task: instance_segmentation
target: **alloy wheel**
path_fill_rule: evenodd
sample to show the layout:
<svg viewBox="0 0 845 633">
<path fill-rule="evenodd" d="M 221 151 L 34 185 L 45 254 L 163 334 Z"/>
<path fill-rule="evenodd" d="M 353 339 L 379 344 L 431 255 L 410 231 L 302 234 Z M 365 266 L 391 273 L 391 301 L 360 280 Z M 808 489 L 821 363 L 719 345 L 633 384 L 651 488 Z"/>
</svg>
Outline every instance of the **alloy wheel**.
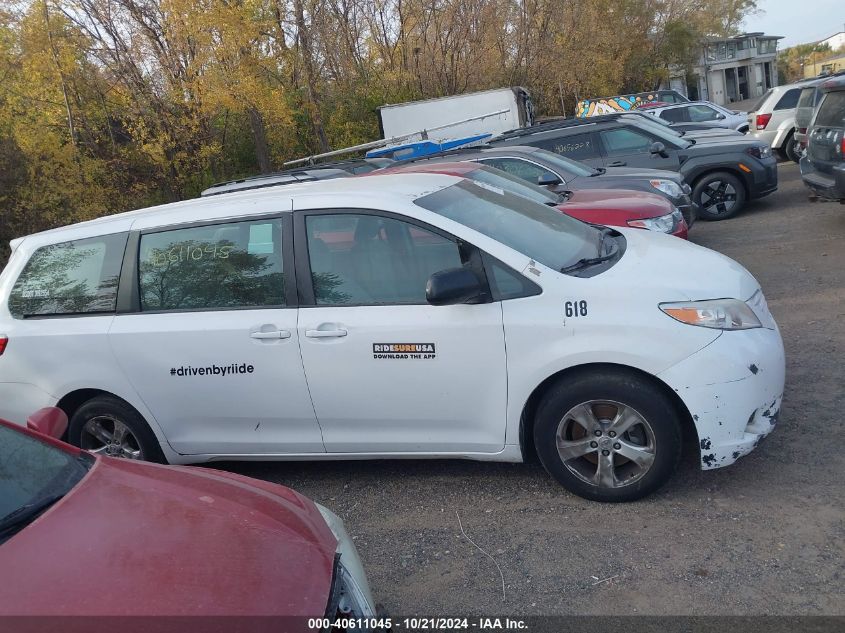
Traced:
<svg viewBox="0 0 845 633">
<path fill-rule="evenodd" d="M 80 447 L 92 453 L 105 455 L 113 457 L 140 460 L 144 458 L 138 440 L 127 425 L 116 418 L 108 415 L 100 415 L 87 420 L 82 428 Z"/>
<path fill-rule="evenodd" d="M 587 483 L 602 488 L 619 488 L 636 482 L 646 475 L 655 460 L 656 445 L 654 431 L 646 419 L 630 406 L 617 402 L 605 400 L 591 400 L 575 406 L 566 413 L 559 422 L 556 437 L 558 455 L 568 471 Z"/>
<path fill-rule="evenodd" d="M 703 208 L 714 215 L 722 215 L 730 212 L 736 204 L 737 198 L 737 192 L 734 186 L 730 183 L 719 180 L 714 180 L 706 185 L 702 191 L 700 203 Z"/>
</svg>

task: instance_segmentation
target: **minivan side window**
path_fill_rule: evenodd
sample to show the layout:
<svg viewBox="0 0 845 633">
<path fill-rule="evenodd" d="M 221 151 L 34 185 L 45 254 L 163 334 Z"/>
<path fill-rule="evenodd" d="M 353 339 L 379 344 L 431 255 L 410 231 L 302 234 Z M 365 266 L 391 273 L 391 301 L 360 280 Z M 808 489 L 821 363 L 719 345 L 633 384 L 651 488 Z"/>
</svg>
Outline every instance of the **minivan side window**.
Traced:
<svg viewBox="0 0 845 633">
<path fill-rule="evenodd" d="M 46 246 L 35 251 L 27 263 L 11 291 L 8 304 L 11 314 L 18 319 L 27 317 L 114 313 L 116 306 L 117 289 L 127 238 L 126 233 L 72 241 Z"/>
<path fill-rule="evenodd" d="M 775 106 L 774 110 L 792 109 L 796 107 L 797 105 L 801 90 L 800 88 L 795 88 L 787 91 L 780 99 Z"/>
<path fill-rule="evenodd" d="M 574 160 L 583 160 L 597 157 L 599 153 L 593 141 L 592 133 L 583 133 L 548 139 L 534 143 L 537 146 Z"/>
<path fill-rule="evenodd" d="M 426 304 L 426 283 L 432 273 L 462 266 L 461 254 L 457 243 L 438 234 L 406 222 L 376 215 L 356 214 L 322 214 L 307 216 L 306 223 L 308 252 L 316 305 L 355 305 Z"/>
<path fill-rule="evenodd" d="M 251 221 L 237 222 L 176 229 L 142 235 L 140 240 L 139 265 L 141 311 L 213 310 L 217 309 L 275 307 L 285 305 L 285 292 L 282 253 L 282 224 L 280 219 L 263 219 Z"/>
</svg>

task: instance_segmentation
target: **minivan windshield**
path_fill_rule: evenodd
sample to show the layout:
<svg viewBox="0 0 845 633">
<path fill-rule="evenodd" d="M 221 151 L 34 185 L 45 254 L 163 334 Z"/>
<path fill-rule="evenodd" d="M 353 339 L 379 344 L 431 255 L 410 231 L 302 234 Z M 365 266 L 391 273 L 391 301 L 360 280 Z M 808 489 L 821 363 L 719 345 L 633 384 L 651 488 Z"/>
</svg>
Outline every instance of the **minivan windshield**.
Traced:
<svg viewBox="0 0 845 633">
<path fill-rule="evenodd" d="M 16 430 L 0 425 L 0 545 L 34 520 L 74 487 L 84 476 L 88 470 L 91 459 L 84 454 L 78 457 Z"/>
<path fill-rule="evenodd" d="M 591 258 L 598 255 L 602 237 L 601 231 L 587 224 L 563 214 L 552 207 L 532 201 L 496 187 L 464 180 L 459 183 L 419 198 L 414 201 L 416 205 L 462 224 L 487 236 L 555 270 L 560 270 L 574 264 L 584 258 Z"/>
</svg>

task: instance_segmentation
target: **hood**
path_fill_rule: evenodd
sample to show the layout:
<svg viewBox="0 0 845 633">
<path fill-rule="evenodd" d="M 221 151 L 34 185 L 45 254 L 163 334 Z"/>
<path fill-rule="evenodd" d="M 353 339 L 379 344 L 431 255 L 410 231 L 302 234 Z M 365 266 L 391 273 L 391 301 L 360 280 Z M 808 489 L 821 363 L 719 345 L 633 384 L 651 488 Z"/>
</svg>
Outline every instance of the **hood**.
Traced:
<svg viewBox="0 0 845 633">
<path fill-rule="evenodd" d="M 717 135 L 695 136 L 691 133 L 683 138 L 689 139 L 694 137 L 695 143 L 692 147 L 682 151 L 709 149 L 709 148 L 718 149 L 726 148 L 730 150 L 736 148 L 742 151 L 748 147 L 761 145 L 761 141 L 748 136 L 737 133 L 730 135 Z M 730 130 L 724 130 L 730 132 L 735 132 Z"/>
<path fill-rule="evenodd" d="M 745 268 L 733 259 L 710 249 L 658 232 L 624 228 L 619 230 L 626 237 L 627 247 L 622 258 L 611 268 L 593 279 L 601 278 L 612 287 L 631 287 L 631 279 L 637 279 L 635 291 L 640 295 L 650 290 L 657 301 L 703 300 L 725 298 L 748 299 L 760 288 L 759 284 Z"/>
<path fill-rule="evenodd" d="M 729 137 L 743 136 L 741 133 L 733 129 L 721 127 L 710 127 L 704 128 L 686 129 L 683 138 L 687 139 L 691 138 L 700 139 L 698 138 Z"/>
<path fill-rule="evenodd" d="M 669 180 L 681 184 L 683 180 L 679 173 L 673 171 L 632 167 L 608 167 L 603 175 L 595 177 L 598 178 L 605 177 L 603 178 L 618 177 L 644 179 L 648 180 L 659 179 Z"/>
<path fill-rule="evenodd" d="M 122 460 L 98 459 L 83 480 L 63 499 L 0 547 L 0 569 L 15 570 L 15 582 L 0 583 L 0 614 L 17 615 L 294 615 L 323 616 L 328 603 L 337 541 L 313 502 L 284 487 L 208 469 L 166 466 Z"/>
<path fill-rule="evenodd" d="M 674 208 L 664 197 L 646 192 L 620 189 L 580 189 L 572 192 L 568 200 L 557 207 L 568 215 L 585 221 L 616 226 L 627 226 L 627 220 L 657 217 L 672 213 Z"/>
</svg>

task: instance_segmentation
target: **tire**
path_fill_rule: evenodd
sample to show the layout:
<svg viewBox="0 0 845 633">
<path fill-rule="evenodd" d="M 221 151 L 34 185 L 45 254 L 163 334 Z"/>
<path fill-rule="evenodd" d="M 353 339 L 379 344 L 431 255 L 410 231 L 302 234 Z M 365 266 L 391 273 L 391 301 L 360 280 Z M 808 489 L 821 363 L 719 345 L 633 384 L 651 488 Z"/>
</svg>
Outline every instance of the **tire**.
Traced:
<svg viewBox="0 0 845 633">
<path fill-rule="evenodd" d="M 537 453 L 544 467 L 566 489 L 583 498 L 605 502 L 628 502 L 640 499 L 654 492 L 668 481 L 679 463 L 682 450 L 682 428 L 678 412 L 668 396 L 648 380 L 631 372 L 608 370 L 593 370 L 563 379 L 550 388 L 539 403 L 534 421 L 534 440 Z M 642 464 L 628 459 L 625 454 L 641 460 Z M 571 456 L 566 458 L 560 453 L 560 448 Z M 622 431 L 613 435 L 614 426 Z"/>
<path fill-rule="evenodd" d="M 784 144 L 784 153 L 786 158 L 791 161 L 797 163 L 800 161 L 800 155 L 797 143 L 794 138 L 794 134 L 790 133 Z"/>
<path fill-rule="evenodd" d="M 703 176 L 696 182 L 693 188 L 692 196 L 698 207 L 698 218 L 713 221 L 727 219 L 737 214 L 744 206 L 746 199 L 746 191 L 745 186 L 738 177 L 730 173 L 720 171 L 710 173 Z"/>
<path fill-rule="evenodd" d="M 68 437 L 70 443 L 96 454 L 107 456 L 166 463 L 160 444 L 143 417 L 126 402 L 113 396 L 102 395 L 85 402 L 72 416 L 69 426 Z"/>
</svg>

